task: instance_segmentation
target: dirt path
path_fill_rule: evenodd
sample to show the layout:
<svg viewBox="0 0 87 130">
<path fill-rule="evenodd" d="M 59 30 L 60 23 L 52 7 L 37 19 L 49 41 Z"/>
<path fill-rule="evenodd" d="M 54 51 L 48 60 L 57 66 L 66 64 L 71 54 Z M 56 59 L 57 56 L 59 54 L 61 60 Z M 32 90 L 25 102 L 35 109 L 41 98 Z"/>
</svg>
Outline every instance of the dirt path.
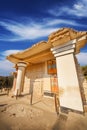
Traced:
<svg viewBox="0 0 87 130">
<path fill-rule="evenodd" d="M 68 115 L 63 114 L 59 115 L 58 116 L 55 112 L 54 104 L 54 100 L 52 99 L 45 98 L 41 100 L 42 101 L 36 103 L 31 106 L 30 104 L 29 106 L 29 99 L 25 98 L 21 98 L 17 100 L 4 95 L 5 96 L 0 96 L 0 130 L 87 130 L 87 113 L 84 115 L 74 113 L 70 112 L 69 113 Z"/>
<path fill-rule="evenodd" d="M 1 116 L 0 121 L 0 130 L 47 130 L 51 129 L 57 118 L 58 118 L 56 112 L 55 114 L 55 110 L 50 106 L 54 104 L 53 99 L 43 99 L 43 101 L 41 101 L 31 106 L 30 104 L 29 106 L 29 101 L 25 98 L 21 98 L 17 100 L 15 99 L 10 98 L 6 96 L 1 96 L 0 99 L 0 118 Z M 49 103 L 51 104 L 48 104 Z"/>
</svg>

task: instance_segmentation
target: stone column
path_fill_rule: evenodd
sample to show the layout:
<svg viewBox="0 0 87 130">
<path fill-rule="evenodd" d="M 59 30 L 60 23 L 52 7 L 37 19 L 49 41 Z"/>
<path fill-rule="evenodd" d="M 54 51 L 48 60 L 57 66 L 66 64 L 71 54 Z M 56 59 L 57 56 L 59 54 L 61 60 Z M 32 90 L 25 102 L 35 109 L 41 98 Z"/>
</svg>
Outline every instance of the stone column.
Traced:
<svg viewBox="0 0 87 130">
<path fill-rule="evenodd" d="M 55 47 L 51 49 L 51 50 L 56 58 L 57 72 L 58 79 L 59 93 L 60 109 L 61 111 L 61 108 L 65 108 L 78 111 L 83 112 L 83 105 L 81 95 L 80 89 L 79 80 L 76 67 L 75 60 L 75 41 L 71 41 L 73 42 L 70 42 L 64 45 L 59 47 Z"/>
<path fill-rule="evenodd" d="M 13 72 L 12 74 L 14 77 L 13 84 L 12 91 L 15 91 L 16 85 L 17 72 Z"/>
<path fill-rule="evenodd" d="M 23 80 L 24 82 L 24 74 L 26 66 L 27 66 L 26 63 L 20 62 L 17 64 L 18 69 L 17 74 L 16 87 L 14 95 L 18 95 L 16 94 L 20 95 L 22 91 L 23 87 L 23 82 L 24 84 Z"/>
</svg>

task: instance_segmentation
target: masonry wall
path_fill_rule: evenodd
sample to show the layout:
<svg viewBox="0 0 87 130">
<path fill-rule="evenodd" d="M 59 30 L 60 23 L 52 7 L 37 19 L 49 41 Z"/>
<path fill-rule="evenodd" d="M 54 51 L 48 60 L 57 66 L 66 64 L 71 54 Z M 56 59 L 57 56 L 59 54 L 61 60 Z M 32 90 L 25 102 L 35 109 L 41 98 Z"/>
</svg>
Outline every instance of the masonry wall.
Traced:
<svg viewBox="0 0 87 130">
<path fill-rule="evenodd" d="M 77 59 L 75 59 L 75 61 L 77 69 L 79 81 L 80 89 L 83 102 L 85 112 L 86 110 L 87 112 L 87 81 L 84 76 L 82 72 L 81 68 L 77 61 Z"/>
<path fill-rule="evenodd" d="M 47 74 L 47 62 L 43 62 L 45 63 L 41 63 L 29 65 L 27 69 L 26 70 L 25 74 L 24 87 L 24 94 L 27 94 L 32 93 L 33 90 L 34 95 L 42 96 L 44 92 L 51 92 L 50 76 L 50 75 Z"/>
<path fill-rule="evenodd" d="M 85 79 L 84 78 L 83 85 L 84 91 L 86 104 L 87 106 L 87 80 Z"/>
</svg>

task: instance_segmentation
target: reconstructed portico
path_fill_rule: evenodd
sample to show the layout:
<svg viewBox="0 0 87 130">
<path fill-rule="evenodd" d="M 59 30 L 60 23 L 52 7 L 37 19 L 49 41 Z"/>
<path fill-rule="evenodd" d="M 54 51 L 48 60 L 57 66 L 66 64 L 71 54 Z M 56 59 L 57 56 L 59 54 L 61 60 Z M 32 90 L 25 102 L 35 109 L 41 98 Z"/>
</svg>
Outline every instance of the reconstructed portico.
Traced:
<svg viewBox="0 0 87 130">
<path fill-rule="evenodd" d="M 79 75 L 78 64 L 75 55 L 79 53 L 81 48 L 86 44 L 87 40 L 87 32 L 79 32 L 69 28 L 63 28 L 53 33 L 48 37 L 48 41 L 43 41 L 34 45 L 30 48 L 19 53 L 10 55 L 6 58 L 15 64 L 17 69 L 17 76 L 15 93 L 14 93 L 16 96 L 17 92 L 20 94 L 23 92 L 27 93 L 25 92 L 31 93 L 32 89 L 34 91 L 36 95 L 40 95 L 41 96 L 45 94 L 43 93 L 59 93 L 59 97 L 60 107 L 66 108 L 83 112 L 83 96 L 81 92 L 82 85 L 81 83 L 81 79 Z M 56 80 L 55 79 L 55 75 L 57 76 L 58 86 L 57 85 L 58 89 L 52 89 L 52 87 L 56 87 L 55 84 Z M 53 83 L 50 82 L 53 81 Z"/>
</svg>

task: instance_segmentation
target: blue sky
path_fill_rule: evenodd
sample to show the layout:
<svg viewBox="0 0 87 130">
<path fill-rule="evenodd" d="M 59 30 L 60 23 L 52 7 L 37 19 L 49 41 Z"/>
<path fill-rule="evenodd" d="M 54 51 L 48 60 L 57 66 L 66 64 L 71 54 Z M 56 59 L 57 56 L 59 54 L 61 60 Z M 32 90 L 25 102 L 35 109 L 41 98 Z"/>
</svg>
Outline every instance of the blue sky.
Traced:
<svg viewBox="0 0 87 130">
<path fill-rule="evenodd" d="M 62 27 L 69 27 L 79 31 L 87 31 L 87 0 L 66 0 L 68 1 L 62 0 L 0 0 L 0 75 L 8 75 L 12 72 L 10 71 L 14 71 L 12 67 L 14 65 L 5 59 L 5 57 L 9 54 L 24 50 L 25 49 L 42 40 L 47 40 L 48 36 L 51 32 L 55 31 Z M 82 65 L 87 65 L 87 44 L 82 50 L 81 48 L 81 53 L 77 56 L 78 58 L 79 63 Z"/>
</svg>

